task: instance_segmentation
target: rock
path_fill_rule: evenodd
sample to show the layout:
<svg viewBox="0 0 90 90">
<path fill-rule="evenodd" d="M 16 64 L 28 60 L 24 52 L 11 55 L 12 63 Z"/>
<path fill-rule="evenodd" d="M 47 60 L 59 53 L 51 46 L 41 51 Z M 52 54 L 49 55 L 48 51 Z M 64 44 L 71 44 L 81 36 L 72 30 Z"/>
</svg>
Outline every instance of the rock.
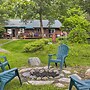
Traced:
<svg viewBox="0 0 90 90">
<path fill-rule="evenodd" d="M 28 63 L 32 66 L 39 66 L 41 63 L 40 59 L 37 57 L 32 57 L 28 59 Z"/>
<path fill-rule="evenodd" d="M 48 66 L 45 66 L 44 69 L 48 69 Z"/>
<path fill-rule="evenodd" d="M 42 80 L 48 80 L 48 77 L 43 77 Z"/>
<path fill-rule="evenodd" d="M 21 74 L 23 75 L 21 76 L 26 77 L 30 77 L 30 72 L 25 72 Z"/>
<path fill-rule="evenodd" d="M 49 72 L 49 70 L 47 69 L 45 69 L 45 72 Z"/>
<path fill-rule="evenodd" d="M 37 77 L 37 80 L 41 80 L 41 77 Z"/>
<path fill-rule="evenodd" d="M 46 66 L 42 68 L 47 69 L 48 69 L 48 66 Z M 52 66 L 49 66 L 49 68 L 52 68 Z"/>
<path fill-rule="evenodd" d="M 62 88 L 65 87 L 63 84 L 59 83 L 55 83 L 55 86 Z"/>
<path fill-rule="evenodd" d="M 40 73 L 44 73 L 44 69 L 42 69 L 41 68 Z"/>
<path fill-rule="evenodd" d="M 59 75 L 62 79 L 64 76 L 64 74 L 62 73 Z"/>
<path fill-rule="evenodd" d="M 49 79 L 53 79 L 52 75 L 51 77 L 50 75 Z"/>
<path fill-rule="evenodd" d="M 49 73 L 50 73 L 54 70 L 52 70 L 50 68 Z"/>
<path fill-rule="evenodd" d="M 78 74 L 77 70 L 76 72 L 75 70 L 74 73 Z"/>
<path fill-rule="evenodd" d="M 71 82 L 70 81 L 70 79 L 68 78 L 61 78 L 57 80 L 60 82 L 67 83 Z"/>
<path fill-rule="evenodd" d="M 33 85 L 42 85 L 51 84 L 55 81 L 29 81 L 27 82 Z"/>
<path fill-rule="evenodd" d="M 60 77 L 61 76 L 56 76 L 55 79 L 59 79 Z"/>
<path fill-rule="evenodd" d="M 60 74 L 58 70 L 54 70 L 52 71 L 56 73 L 56 74 Z"/>
<path fill-rule="evenodd" d="M 40 70 L 39 69 L 35 69 L 35 72 L 39 72 Z"/>
<path fill-rule="evenodd" d="M 33 74 L 35 71 L 33 68 L 30 72 L 30 74 Z"/>
<path fill-rule="evenodd" d="M 85 77 L 88 78 L 90 78 L 90 69 L 87 69 L 85 73 Z"/>
<path fill-rule="evenodd" d="M 33 80 L 37 79 L 37 77 L 36 76 L 32 76 L 32 74 L 29 78 Z"/>
<path fill-rule="evenodd" d="M 61 70 L 66 74 L 71 74 L 71 72 L 66 70 Z"/>
<path fill-rule="evenodd" d="M 29 71 L 33 68 L 24 68 L 19 71 L 21 73 L 22 72 Z"/>
</svg>

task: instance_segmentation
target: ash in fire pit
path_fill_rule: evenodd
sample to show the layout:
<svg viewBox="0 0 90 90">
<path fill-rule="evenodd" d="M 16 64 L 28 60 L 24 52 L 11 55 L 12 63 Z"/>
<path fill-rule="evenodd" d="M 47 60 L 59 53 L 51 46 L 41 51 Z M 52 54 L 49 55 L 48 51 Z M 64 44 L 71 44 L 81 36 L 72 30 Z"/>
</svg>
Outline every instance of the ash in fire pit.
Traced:
<svg viewBox="0 0 90 90">
<path fill-rule="evenodd" d="M 59 70 L 49 69 L 51 70 L 44 68 L 40 68 L 42 69 L 33 69 L 27 70 L 21 73 L 22 77 L 27 78 L 33 80 L 43 80 L 52 79 L 56 79 L 60 78 L 60 75 Z"/>
<path fill-rule="evenodd" d="M 38 77 L 51 77 L 52 75 L 53 78 L 60 75 L 58 74 L 60 73 L 54 72 L 56 71 L 52 71 L 50 70 L 46 71 L 43 69 L 38 71 L 36 70 L 35 69 L 33 73 L 30 72 L 30 75 Z"/>
</svg>

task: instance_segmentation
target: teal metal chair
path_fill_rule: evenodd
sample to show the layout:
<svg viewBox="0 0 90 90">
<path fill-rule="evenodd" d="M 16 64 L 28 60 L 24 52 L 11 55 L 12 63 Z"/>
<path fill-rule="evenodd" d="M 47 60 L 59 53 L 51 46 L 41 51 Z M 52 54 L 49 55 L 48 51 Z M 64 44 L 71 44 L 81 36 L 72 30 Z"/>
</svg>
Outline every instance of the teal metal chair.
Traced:
<svg viewBox="0 0 90 90">
<path fill-rule="evenodd" d="M 90 80 L 81 80 L 78 78 L 76 77 L 78 76 L 72 75 L 70 77 L 70 81 L 69 90 L 72 90 L 73 85 L 77 90 L 90 90 Z"/>
<path fill-rule="evenodd" d="M 6 70 L 6 67 L 7 65 L 10 70 L 10 66 L 6 57 L 7 56 L 0 56 L 0 66 L 3 72 L 4 71 Z"/>
<path fill-rule="evenodd" d="M 49 55 L 48 62 L 48 70 L 50 66 L 51 61 L 52 62 L 56 63 L 54 64 L 60 63 L 60 70 L 62 70 L 63 64 L 64 64 L 66 68 L 66 65 L 65 60 L 68 54 L 69 49 L 67 45 L 63 44 L 61 44 L 58 48 L 58 53 L 56 54 L 49 54 L 48 57 Z M 56 56 L 56 59 L 53 59 L 52 56 Z"/>
<path fill-rule="evenodd" d="M 17 68 L 13 68 L 13 69 L 8 70 L 1 73 L 0 74 L 0 90 L 4 90 L 5 85 L 11 81 L 14 77 L 18 76 L 21 86 L 22 84 L 18 71 L 18 69 Z"/>
</svg>

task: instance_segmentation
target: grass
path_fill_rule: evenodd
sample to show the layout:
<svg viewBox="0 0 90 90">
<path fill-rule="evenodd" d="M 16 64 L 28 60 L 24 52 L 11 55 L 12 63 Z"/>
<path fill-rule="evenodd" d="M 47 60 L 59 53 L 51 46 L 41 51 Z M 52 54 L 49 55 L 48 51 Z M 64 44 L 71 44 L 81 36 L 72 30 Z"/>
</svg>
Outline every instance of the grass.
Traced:
<svg viewBox="0 0 90 90">
<path fill-rule="evenodd" d="M 23 50 L 24 45 L 29 42 L 33 42 L 36 40 L 17 40 L 12 42 L 11 42 L 2 46 L 2 48 L 3 48 L 10 51 L 10 53 L 0 53 L 0 55 L 2 55 L 6 56 L 12 68 L 17 67 L 19 68 L 24 67 L 29 67 L 28 62 L 28 58 L 31 57 L 39 57 L 41 61 L 43 66 L 46 66 L 48 61 L 48 54 L 53 53 L 53 54 L 57 52 L 57 48 L 60 43 L 52 44 L 44 46 L 44 49 L 38 51 L 33 53 L 24 53 Z M 67 44 L 69 47 L 69 53 L 67 59 L 66 57 L 66 62 L 68 67 L 81 66 L 90 66 L 90 44 L 80 44 L 72 43 L 74 44 L 67 43 Z M 22 85 L 24 86 L 20 87 L 18 81 L 13 80 L 12 82 L 11 82 L 7 85 L 6 86 L 7 89 L 5 90 L 30 90 L 28 89 L 35 90 L 33 89 L 40 90 L 55 90 L 53 89 L 60 90 L 66 90 L 64 89 L 57 88 L 52 85 L 39 86 L 27 85 Z M 4 42 L 0 40 L 0 43 L 2 43 Z"/>
<path fill-rule="evenodd" d="M 18 41 L 14 41 L 3 46 L 1 47 L 3 48 L 10 51 L 10 53 L 0 53 L 0 55 L 4 55 L 7 56 L 7 57 L 9 61 L 13 68 L 14 67 L 19 67 L 28 66 L 28 58 L 31 57 L 39 57 L 43 65 L 47 65 L 48 58 L 48 54 L 53 53 L 53 54 L 57 52 L 57 48 L 59 44 L 60 43 L 47 45 L 44 47 L 44 49 L 38 51 L 33 53 L 24 53 L 23 50 L 24 45 L 29 42 L 33 42 L 33 40 L 16 40 Z M 90 63 L 90 44 L 72 44 L 68 43 L 67 45 L 69 46 L 69 52 L 66 62 L 68 66 L 72 66 L 81 65 L 87 66 L 88 65 L 89 67 Z"/>
<path fill-rule="evenodd" d="M 2 44 L 6 42 L 10 41 L 10 39 L 0 39 L 0 44 Z"/>
<path fill-rule="evenodd" d="M 68 59 L 69 62 L 66 62 L 71 66 L 79 65 L 84 66 L 90 66 L 90 44 L 70 44 L 70 47 Z"/>
<path fill-rule="evenodd" d="M 5 90 L 65 90 L 65 87 L 64 89 L 56 87 L 53 85 L 32 85 L 28 84 L 30 85 L 25 84 L 24 83 L 21 87 L 18 81 L 16 80 L 14 80 L 12 81 L 6 85 Z"/>
</svg>

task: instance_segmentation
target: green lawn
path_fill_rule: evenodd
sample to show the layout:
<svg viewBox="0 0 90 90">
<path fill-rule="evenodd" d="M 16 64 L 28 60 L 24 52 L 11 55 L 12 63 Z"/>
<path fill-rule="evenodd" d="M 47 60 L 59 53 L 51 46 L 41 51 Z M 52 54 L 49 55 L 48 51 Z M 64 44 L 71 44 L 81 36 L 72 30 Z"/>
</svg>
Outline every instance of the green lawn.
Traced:
<svg viewBox="0 0 90 90">
<path fill-rule="evenodd" d="M 42 66 L 46 66 L 48 61 L 48 54 L 53 53 L 53 54 L 57 52 L 57 48 L 60 43 L 53 44 L 47 45 L 44 46 L 44 49 L 38 51 L 33 53 L 24 53 L 23 50 L 24 45 L 29 42 L 33 42 L 36 40 L 17 40 L 12 42 L 11 42 L 7 44 L 6 44 L 3 46 L 1 47 L 9 51 L 11 52 L 9 53 L 0 53 L 0 55 L 2 55 L 6 56 L 12 68 L 17 67 L 19 68 L 24 67 L 29 67 L 28 62 L 28 58 L 31 57 L 39 57 L 42 63 Z M 67 58 L 66 57 L 66 62 L 68 67 L 81 66 L 90 66 L 90 44 L 73 44 L 67 43 L 67 44 L 69 47 L 69 54 Z M 63 89 L 57 88 L 52 85 L 39 86 L 25 85 L 24 84 L 21 88 L 19 85 L 18 81 L 15 81 L 11 82 L 8 84 L 6 86 L 7 89 L 5 90 L 30 90 L 28 89 L 32 90 L 36 89 L 37 90 L 55 90 L 53 89 L 58 90 L 65 90 Z M 4 41 L 0 41 L 1 44 Z"/>
<path fill-rule="evenodd" d="M 10 39 L 0 39 L 0 44 L 2 44 L 6 42 L 10 41 Z"/>
<path fill-rule="evenodd" d="M 12 81 L 6 85 L 5 90 L 65 90 L 65 87 L 64 89 L 56 87 L 53 85 L 31 85 L 29 84 L 30 85 L 23 84 L 21 87 L 18 81 L 16 80 L 17 81 L 14 80 Z"/>
</svg>

